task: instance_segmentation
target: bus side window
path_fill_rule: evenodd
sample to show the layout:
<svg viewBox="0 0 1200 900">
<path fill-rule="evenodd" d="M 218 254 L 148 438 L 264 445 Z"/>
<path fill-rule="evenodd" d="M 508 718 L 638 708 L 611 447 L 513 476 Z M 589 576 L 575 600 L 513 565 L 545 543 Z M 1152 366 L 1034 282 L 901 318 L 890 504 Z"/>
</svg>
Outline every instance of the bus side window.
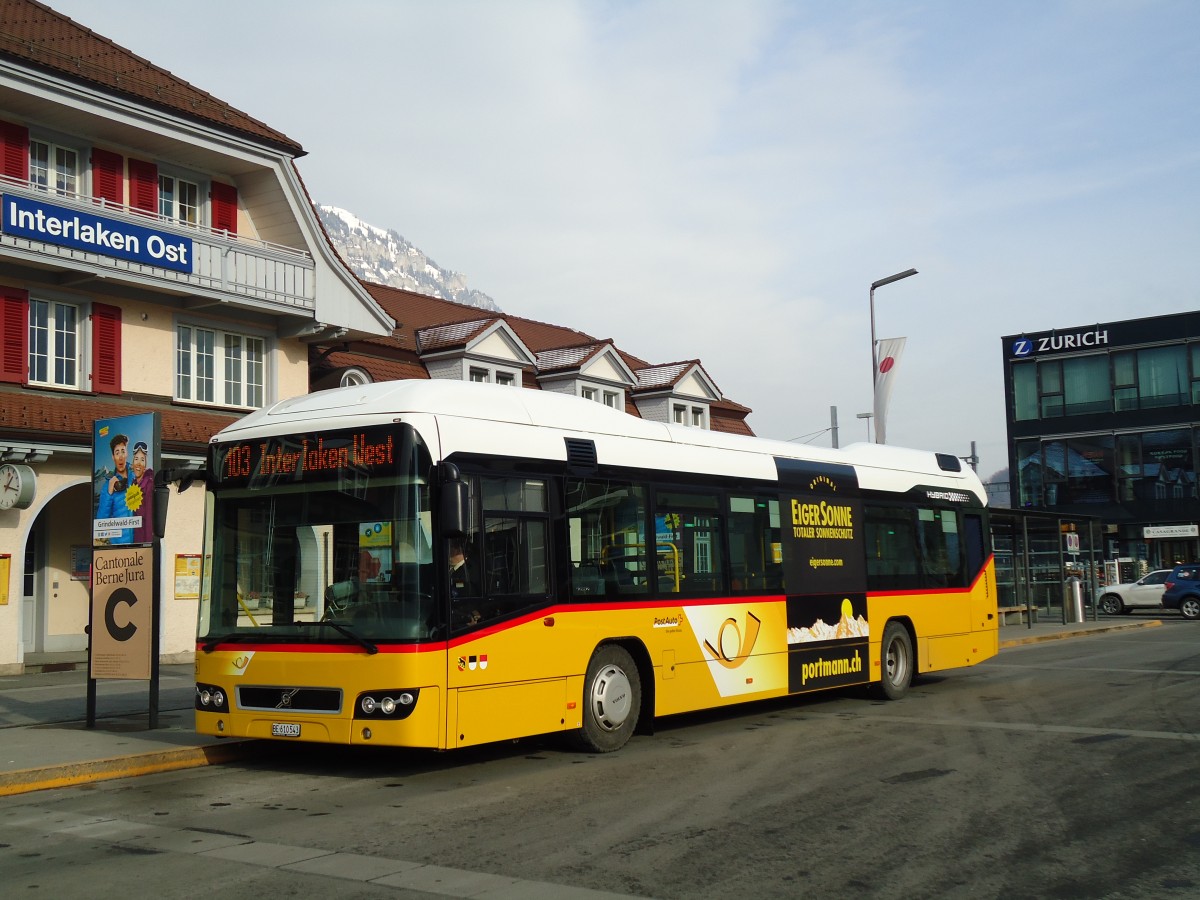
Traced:
<svg viewBox="0 0 1200 900">
<path fill-rule="evenodd" d="M 919 569 L 919 556 L 913 512 L 910 507 L 867 506 L 864 511 L 866 520 L 867 584 L 869 590 L 894 589 L 917 589 L 923 586 L 923 577 Z"/>
<path fill-rule="evenodd" d="M 645 490 L 642 486 L 630 483 L 567 478 L 565 503 L 567 511 L 569 568 L 569 591 L 572 598 L 587 599 L 601 596 L 617 598 L 644 596 L 650 590 L 647 561 Z"/>
<path fill-rule="evenodd" d="M 730 564 L 730 589 L 735 593 L 782 590 L 783 586 L 779 530 L 779 502 L 777 498 L 733 495 L 729 499 L 728 536 Z"/>
<path fill-rule="evenodd" d="M 984 565 L 986 554 L 986 542 L 982 516 L 975 514 L 964 515 L 966 560 L 967 564 L 966 581 L 969 585 L 973 581 Z"/>
<path fill-rule="evenodd" d="M 480 479 L 483 528 L 475 545 L 482 556 L 482 598 L 479 611 L 482 622 L 498 619 L 545 602 L 549 594 L 548 503 L 546 480 L 522 476 L 485 476 Z"/>
<path fill-rule="evenodd" d="M 674 593 L 694 595 L 710 594 L 726 590 L 723 567 L 724 545 L 723 517 L 719 512 L 718 498 L 710 493 L 674 491 L 656 492 L 655 523 L 659 589 L 660 593 Z"/>
<path fill-rule="evenodd" d="M 962 547 L 958 529 L 958 517 L 956 511 L 918 508 L 919 536 L 922 565 L 925 577 L 925 585 L 931 587 L 963 587 Z"/>
</svg>

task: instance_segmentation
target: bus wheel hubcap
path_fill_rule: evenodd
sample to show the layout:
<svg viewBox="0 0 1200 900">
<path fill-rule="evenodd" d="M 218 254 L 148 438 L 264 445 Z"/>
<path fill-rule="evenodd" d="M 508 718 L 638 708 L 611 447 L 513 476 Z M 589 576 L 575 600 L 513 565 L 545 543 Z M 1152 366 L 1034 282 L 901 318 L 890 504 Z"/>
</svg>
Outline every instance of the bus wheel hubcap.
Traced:
<svg viewBox="0 0 1200 900">
<path fill-rule="evenodd" d="M 597 675 L 592 685 L 590 695 L 590 706 L 596 721 L 604 730 L 613 731 L 619 729 L 624 723 L 629 715 L 632 692 L 630 682 L 623 670 L 614 665 L 607 665 Z"/>
</svg>

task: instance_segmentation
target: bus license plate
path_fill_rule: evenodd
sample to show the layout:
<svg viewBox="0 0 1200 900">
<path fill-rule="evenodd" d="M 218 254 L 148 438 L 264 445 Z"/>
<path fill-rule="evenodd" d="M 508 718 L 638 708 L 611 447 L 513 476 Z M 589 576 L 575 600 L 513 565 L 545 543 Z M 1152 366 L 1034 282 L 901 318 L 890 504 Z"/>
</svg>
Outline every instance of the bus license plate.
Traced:
<svg viewBox="0 0 1200 900">
<path fill-rule="evenodd" d="M 301 733 L 301 725 L 298 723 L 272 723 L 271 730 L 272 736 L 279 737 L 299 737 Z"/>
</svg>

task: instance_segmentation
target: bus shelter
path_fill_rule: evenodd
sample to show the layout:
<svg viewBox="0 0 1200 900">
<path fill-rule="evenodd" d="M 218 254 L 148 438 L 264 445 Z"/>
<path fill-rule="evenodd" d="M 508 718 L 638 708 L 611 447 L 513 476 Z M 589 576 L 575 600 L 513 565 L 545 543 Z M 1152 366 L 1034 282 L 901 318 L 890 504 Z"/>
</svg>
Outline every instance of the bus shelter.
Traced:
<svg viewBox="0 0 1200 900">
<path fill-rule="evenodd" d="M 1034 621 L 1075 621 L 1080 613 L 1074 601 L 1073 579 L 1079 579 L 1083 618 L 1097 619 L 1096 600 L 1104 573 L 1102 557 L 1102 536 L 1099 518 L 1020 509 L 992 509 L 990 519 L 998 588 L 998 604 L 1003 625 L 1008 616 L 1017 614 L 1017 620 L 1031 626 Z"/>
</svg>

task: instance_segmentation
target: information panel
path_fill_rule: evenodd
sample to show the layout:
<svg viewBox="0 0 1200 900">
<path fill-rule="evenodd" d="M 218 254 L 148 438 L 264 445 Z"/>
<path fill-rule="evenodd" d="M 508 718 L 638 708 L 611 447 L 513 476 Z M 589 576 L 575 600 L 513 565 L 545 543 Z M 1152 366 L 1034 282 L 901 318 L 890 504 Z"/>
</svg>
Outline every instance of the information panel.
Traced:
<svg viewBox="0 0 1200 900">
<path fill-rule="evenodd" d="M 91 679 L 147 679 L 151 678 L 154 585 L 153 548 L 144 546 L 111 548 L 96 548 L 93 558 L 93 584 L 90 635 L 91 639 Z"/>
<path fill-rule="evenodd" d="M 338 431 L 291 434 L 215 445 L 213 451 L 212 482 L 223 487 L 243 487 L 256 488 L 291 483 L 327 483 L 395 473 L 399 456 L 398 427 L 388 425 Z"/>
</svg>

